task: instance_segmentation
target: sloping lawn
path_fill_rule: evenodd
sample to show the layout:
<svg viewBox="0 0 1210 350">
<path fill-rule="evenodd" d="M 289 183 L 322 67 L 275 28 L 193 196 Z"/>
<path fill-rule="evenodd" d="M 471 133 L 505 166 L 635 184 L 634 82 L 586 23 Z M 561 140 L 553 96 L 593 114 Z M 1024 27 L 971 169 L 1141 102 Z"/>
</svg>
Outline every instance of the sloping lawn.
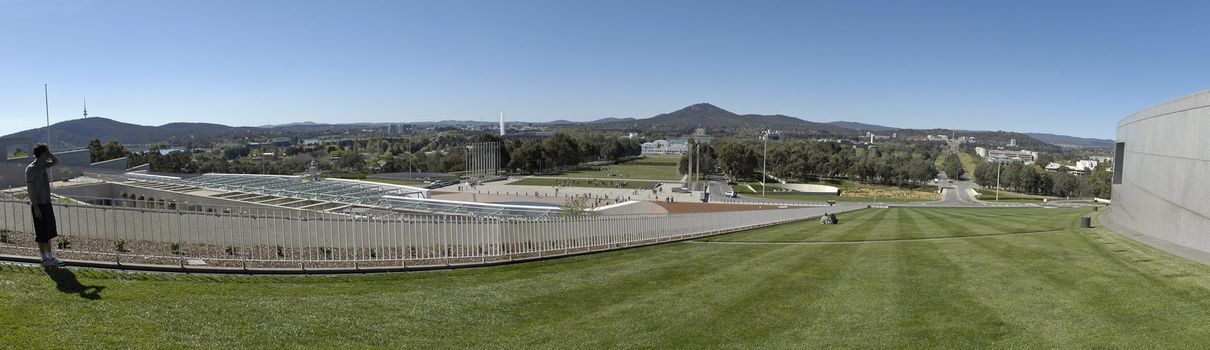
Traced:
<svg viewBox="0 0 1210 350">
<path fill-rule="evenodd" d="M 840 225 L 822 226 L 813 220 L 701 240 L 499 267 L 365 276 L 276 277 L 142 274 L 72 268 L 53 278 L 38 268 L 0 264 L 0 348 L 67 348 L 667 348 L 1199 348 L 1210 342 L 1210 268 L 1163 253 L 1100 229 L 1078 229 L 1073 226 L 1085 209 L 1026 209 L 873 209 L 840 215 Z"/>
</svg>

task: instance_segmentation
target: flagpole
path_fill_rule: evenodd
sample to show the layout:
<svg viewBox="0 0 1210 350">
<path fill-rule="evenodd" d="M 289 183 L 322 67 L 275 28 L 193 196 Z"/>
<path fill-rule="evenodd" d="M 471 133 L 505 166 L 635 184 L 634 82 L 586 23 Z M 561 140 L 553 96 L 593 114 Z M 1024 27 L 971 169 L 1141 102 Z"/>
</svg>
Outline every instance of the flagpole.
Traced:
<svg viewBox="0 0 1210 350">
<path fill-rule="evenodd" d="M 46 116 L 46 128 L 47 138 L 46 143 L 48 148 L 51 141 L 51 135 L 49 117 L 49 113 L 48 90 L 47 85 L 48 84 L 44 83 L 44 105 Z M 47 172 L 48 180 L 53 182 L 54 177 L 51 172 Z M 30 149 L 31 154 L 34 153 Z"/>
<path fill-rule="evenodd" d="M 46 84 L 44 82 L 44 105 L 46 116 L 46 129 L 47 137 L 46 144 L 49 146 L 51 142 L 51 137 L 49 117 L 48 89 Z"/>
</svg>

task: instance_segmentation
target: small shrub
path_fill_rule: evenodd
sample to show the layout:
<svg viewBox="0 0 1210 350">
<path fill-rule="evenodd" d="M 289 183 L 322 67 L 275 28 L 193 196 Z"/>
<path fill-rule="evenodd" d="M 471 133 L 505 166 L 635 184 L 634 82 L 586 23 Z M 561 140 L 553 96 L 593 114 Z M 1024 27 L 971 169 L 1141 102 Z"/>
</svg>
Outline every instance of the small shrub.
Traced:
<svg viewBox="0 0 1210 350">
<path fill-rule="evenodd" d="M 114 242 L 114 247 L 116 252 L 126 252 L 128 251 L 125 246 L 127 241 L 123 240 L 117 240 L 115 241 Z"/>
<path fill-rule="evenodd" d="M 11 243 L 10 240 L 9 233 L 12 231 L 6 230 L 0 230 L 0 243 Z"/>
<path fill-rule="evenodd" d="M 371 259 L 377 258 L 376 253 L 373 249 L 371 249 L 370 248 L 369 253 Z"/>
<path fill-rule="evenodd" d="M 330 259 L 332 255 L 332 253 L 331 249 L 327 248 L 320 248 L 320 249 L 324 254 L 326 258 Z"/>
<path fill-rule="evenodd" d="M 61 238 L 57 240 L 57 245 L 58 249 L 70 249 L 71 247 L 71 243 L 72 243 L 70 239 L 66 237 Z"/>
<path fill-rule="evenodd" d="M 235 254 L 235 247 L 231 246 L 227 246 L 225 249 L 226 254 L 229 256 L 234 256 Z"/>
<path fill-rule="evenodd" d="M 174 242 L 170 244 L 170 247 L 172 254 L 176 255 L 180 255 L 181 251 L 180 250 L 181 246 L 181 242 Z"/>
<path fill-rule="evenodd" d="M 276 246 L 276 255 L 279 257 L 284 257 L 284 252 L 283 247 L 279 245 L 280 246 Z"/>
</svg>

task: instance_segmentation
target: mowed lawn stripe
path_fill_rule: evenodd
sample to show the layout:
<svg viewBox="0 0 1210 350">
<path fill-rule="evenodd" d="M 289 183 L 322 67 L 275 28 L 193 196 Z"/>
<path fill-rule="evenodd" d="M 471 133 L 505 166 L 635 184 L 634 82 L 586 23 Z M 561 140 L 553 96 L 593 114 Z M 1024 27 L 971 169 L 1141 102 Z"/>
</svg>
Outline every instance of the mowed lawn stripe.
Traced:
<svg viewBox="0 0 1210 350">
<path fill-rule="evenodd" d="M 1073 213 L 1089 211 L 1086 209 L 992 208 L 890 208 L 886 209 L 868 209 L 838 214 L 842 222 L 838 225 L 819 225 L 813 219 L 749 231 L 701 239 L 706 242 L 836 242 L 955 237 L 982 235 L 1041 232 L 1078 227 L 1079 217 Z"/>
<path fill-rule="evenodd" d="M 933 211 L 923 211 L 920 213 L 938 225 L 946 229 L 948 235 L 956 237 L 1023 232 L 1000 226 L 967 213 L 958 213 L 954 215 L 947 215 L 943 212 Z"/>
<path fill-rule="evenodd" d="M 1060 209 L 1016 208 L 994 209 L 973 208 L 971 209 L 966 209 L 964 214 L 974 219 L 981 219 L 987 222 L 991 222 L 993 226 L 999 227 L 1003 227 L 1008 230 L 1017 231 L 1029 231 L 1036 230 L 1041 226 L 1051 223 L 1056 214 L 1065 214 Z"/>
<path fill-rule="evenodd" d="M 948 255 L 936 246 L 935 242 L 902 243 L 889 248 L 895 254 L 897 270 L 895 275 L 896 295 L 895 310 L 896 322 L 895 326 L 901 337 L 915 339 L 913 346 L 920 348 L 974 348 L 996 341 L 1007 332 L 1006 325 L 991 308 L 985 305 L 969 292 L 963 289 L 963 283 L 966 279 L 957 263 L 948 259 Z"/>
<path fill-rule="evenodd" d="M 907 211 L 900 210 L 901 219 L 897 230 L 893 230 L 896 234 L 893 238 L 900 239 L 925 238 L 938 237 L 943 235 L 925 233 L 922 226 L 918 223 L 917 219 L 921 218 L 920 212 L 915 210 Z"/>
<path fill-rule="evenodd" d="M 775 340 L 777 334 L 782 331 L 786 320 L 792 320 L 806 313 L 802 306 L 809 305 L 814 297 L 830 284 L 809 283 L 811 281 L 835 276 L 839 273 L 833 266 L 823 270 L 810 267 L 820 266 L 822 256 L 798 254 L 790 246 L 771 250 L 776 251 L 776 255 L 761 255 L 758 261 L 742 264 L 746 267 L 739 269 L 726 269 L 726 274 L 708 279 L 699 279 L 696 283 L 678 286 L 673 295 L 677 298 L 694 298 L 710 307 L 683 313 L 681 318 L 669 320 L 671 326 L 688 333 L 690 337 L 666 337 L 660 342 L 649 344 L 656 348 L 704 348 L 721 346 L 718 339 L 733 339 L 725 347 L 739 347 L 755 345 L 745 339 Z M 746 278 L 750 283 L 742 288 L 717 288 L 723 281 L 736 279 L 743 275 L 760 276 L 759 278 Z M 718 315 L 730 315 L 729 319 L 719 318 Z M 774 343 L 769 346 L 784 346 L 788 345 Z"/>
<path fill-rule="evenodd" d="M 842 221 L 842 225 L 820 225 L 816 219 L 811 219 L 753 230 L 699 239 L 703 241 L 802 241 L 829 240 L 833 237 L 844 236 L 851 231 L 854 225 L 874 224 L 887 213 L 877 210 L 865 209 L 852 212 L 837 214 L 838 218 Z"/>
<path fill-rule="evenodd" d="M 560 292 L 560 298 L 537 298 L 526 302 L 536 304 L 546 303 L 550 306 L 563 306 L 577 311 L 573 313 L 548 315 L 541 323 L 555 323 L 593 331 L 582 333 L 587 335 L 623 332 L 632 335 L 619 343 L 592 343 L 596 345 L 611 347 L 630 347 L 661 342 L 660 335 L 670 333 L 668 327 L 678 325 L 688 317 L 697 314 L 711 314 L 712 308 L 702 308 L 703 296 L 694 294 L 712 290 L 710 286 L 722 280 L 736 278 L 753 269 L 768 273 L 776 272 L 783 255 L 776 249 L 753 250 L 742 261 L 732 261 L 724 265 L 710 259 L 710 255 L 692 256 L 680 256 L 676 264 L 691 264 L 696 267 L 689 271 L 663 268 L 671 264 L 656 264 L 662 268 L 650 269 L 648 275 L 607 286 L 586 283 Z M 565 340 L 566 335 L 553 336 L 536 325 L 524 338 L 553 343 Z M 733 302 L 734 294 L 743 290 L 731 288 L 708 296 L 717 298 L 709 306 L 724 306 Z M 638 318 L 634 316 L 652 312 L 659 309 L 658 316 Z M 673 333 L 693 332 L 693 329 L 680 329 Z M 603 296 L 602 292 L 607 290 L 617 295 Z M 572 305 L 548 304 L 561 301 Z"/>
<path fill-rule="evenodd" d="M 952 225 L 956 222 L 963 222 L 971 224 L 970 228 L 976 229 L 975 233 L 998 233 L 1031 232 L 1043 230 L 1060 229 L 1065 226 L 1054 225 L 1052 218 L 1058 215 L 1065 218 L 1070 212 L 1063 209 L 1043 209 L 1048 211 L 1044 211 L 1034 208 L 1000 208 L 996 209 L 980 208 L 962 208 L 955 209 L 951 212 L 943 209 L 934 209 L 935 217 L 943 219 L 946 225 Z"/>
<path fill-rule="evenodd" d="M 802 249 L 799 253 L 825 256 L 819 263 L 839 272 L 837 276 L 816 283 L 826 284 L 819 295 L 802 295 L 808 299 L 799 302 L 809 303 L 801 315 L 805 320 L 789 323 L 797 326 L 781 333 L 778 339 L 784 342 L 773 346 L 785 348 L 803 347 L 822 348 L 853 347 L 869 347 L 893 342 L 897 337 L 892 321 L 886 314 L 893 302 L 893 297 L 890 291 L 894 270 L 893 266 L 882 262 L 887 258 L 882 249 L 868 245 L 817 247 Z"/>
<path fill-rule="evenodd" d="M 1006 271 L 1000 278 L 986 278 L 983 284 L 971 284 L 971 288 L 988 303 L 996 306 L 998 313 L 1013 315 L 1018 320 L 1015 325 L 1025 328 L 1044 342 L 1040 347 L 1064 347 L 1079 338 L 1092 334 L 1102 337 L 1110 344 L 1128 344 L 1135 339 L 1123 339 L 1120 333 L 1111 330 L 1123 326 L 1134 328 L 1139 332 L 1163 334 L 1172 332 L 1169 326 L 1205 331 L 1210 325 L 1206 318 L 1207 294 L 1204 288 L 1196 298 L 1161 287 L 1169 284 L 1159 276 L 1139 273 L 1114 257 L 1115 252 L 1089 244 L 1084 233 L 1071 232 L 1040 239 L 1036 237 L 1021 237 L 1007 250 L 1005 244 L 993 240 L 962 242 L 974 249 L 972 256 L 999 263 L 993 268 L 972 268 L 970 272 L 987 276 L 989 271 Z M 1184 312 L 1186 307 L 1199 310 L 1195 328 L 1164 322 L 1152 322 L 1157 318 L 1164 319 L 1168 314 Z M 1138 302 L 1143 295 L 1156 296 L 1169 301 L 1159 304 Z M 1046 323 L 1066 325 L 1066 332 L 1056 332 L 1037 326 Z M 1085 253 L 1073 258 L 1071 252 Z M 1064 268 L 1056 269 L 1055 264 L 1062 264 Z"/>
</svg>

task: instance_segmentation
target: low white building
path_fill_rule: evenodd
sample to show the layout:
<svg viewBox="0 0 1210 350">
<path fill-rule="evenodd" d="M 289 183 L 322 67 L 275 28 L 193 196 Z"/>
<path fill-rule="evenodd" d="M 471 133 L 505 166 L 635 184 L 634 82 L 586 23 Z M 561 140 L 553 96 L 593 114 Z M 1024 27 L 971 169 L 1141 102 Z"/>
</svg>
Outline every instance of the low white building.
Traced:
<svg viewBox="0 0 1210 350">
<path fill-rule="evenodd" d="M 1078 171 L 1091 171 L 1096 168 L 1099 164 L 1099 162 L 1095 160 L 1081 160 L 1077 161 L 1074 169 Z"/>
<path fill-rule="evenodd" d="M 643 155 L 682 155 L 686 153 L 688 149 L 687 143 L 675 143 L 664 140 L 656 140 L 644 143 L 641 146 Z"/>
</svg>

